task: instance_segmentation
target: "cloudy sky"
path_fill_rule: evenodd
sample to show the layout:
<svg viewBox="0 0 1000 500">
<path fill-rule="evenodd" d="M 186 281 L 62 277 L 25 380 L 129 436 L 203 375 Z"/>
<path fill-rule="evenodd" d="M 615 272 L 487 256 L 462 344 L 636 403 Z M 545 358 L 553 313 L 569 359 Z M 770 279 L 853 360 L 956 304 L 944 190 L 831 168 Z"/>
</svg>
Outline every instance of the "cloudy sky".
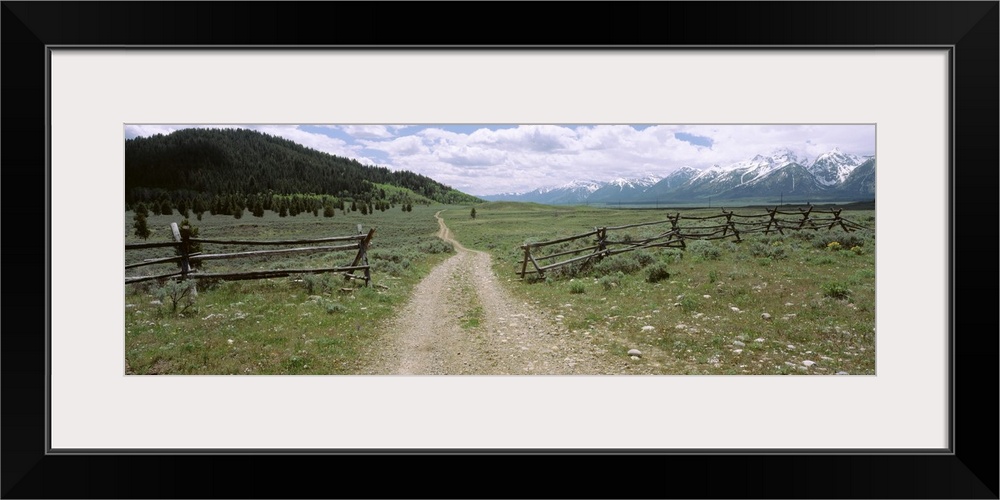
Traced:
<svg viewBox="0 0 1000 500">
<path fill-rule="evenodd" d="M 211 128 L 245 128 L 288 139 L 313 149 L 355 159 L 362 163 L 415 172 L 470 194 L 477 195 L 530 191 L 537 188 L 556 186 L 578 179 L 606 181 L 621 177 L 664 176 L 684 165 L 703 169 L 717 164 L 724 166 L 784 147 L 809 160 L 835 148 L 857 155 L 875 155 L 875 125 L 547 125 L 196 125 Z M 125 138 L 170 133 L 193 125 L 125 125 Z"/>
</svg>

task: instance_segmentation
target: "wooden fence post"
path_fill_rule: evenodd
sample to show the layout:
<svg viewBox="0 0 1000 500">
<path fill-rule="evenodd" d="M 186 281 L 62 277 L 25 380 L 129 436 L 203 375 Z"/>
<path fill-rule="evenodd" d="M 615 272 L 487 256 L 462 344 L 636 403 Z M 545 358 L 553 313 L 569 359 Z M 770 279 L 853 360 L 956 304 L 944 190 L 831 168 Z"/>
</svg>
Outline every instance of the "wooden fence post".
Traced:
<svg viewBox="0 0 1000 500">
<path fill-rule="evenodd" d="M 521 277 L 522 281 L 526 275 L 526 267 L 530 257 L 529 254 L 530 250 L 530 246 L 526 243 L 522 246 L 524 250 L 524 259 L 522 264 Z"/>
<path fill-rule="evenodd" d="M 812 229 L 816 230 L 818 229 L 815 225 L 809 218 L 809 216 L 814 206 L 810 205 L 808 210 L 804 211 L 800 208 L 800 212 L 802 212 L 803 219 L 799 223 L 798 229 L 803 229 L 806 222 L 809 222 Z"/>
<path fill-rule="evenodd" d="M 373 227 L 368 233 L 364 239 L 359 242 L 359 250 L 351 266 L 351 267 L 358 266 L 363 261 L 367 267 L 368 263 L 367 250 L 371 240 L 376 231 Z M 370 281 L 370 268 L 365 268 L 365 286 L 368 286 Z M 349 280 L 353 274 L 353 270 L 345 274 L 345 280 Z"/>
<path fill-rule="evenodd" d="M 175 242 L 181 243 L 180 247 L 181 255 L 181 265 L 182 279 L 187 279 L 187 275 L 190 271 L 189 254 L 190 244 L 188 235 L 182 235 L 177 223 L 171 223 L 171 229 Z"/>
<path fill-rule="evenodd" d="M 182 280 L 187 280 L 190 269 L 190 227 L 186 226 L 179 228 L 177 223 L 171 223 L 171 229 L 175 242 L 181 243 L 180 247 L 181 255 L 181 276 Z M 197 297 L 197 289 L 195 283 L 191 283 L 191 297 Z"/>
<path fill-rule="evenodd" d="M 779 221 L 776 217 L 777 213 L 777 206 L 773 209 L 768 211 L 770 218 L 764 232 L 765 235 L 769 234 L 772 223 L 778 232 L 783 235 L 784 234 Z"/>
<path fill-rule="evenodd" d="M 845 232 L 849 232 L 853 231 L 845 225 L 843 220 L 840 216 L 842 209 L 836 209 L 834 212 L 834 219 L 828 228 L 828 230 L 830 229 L 839 223 L 839 224 Z"/>
<path fill-rule="evenodd" d="M 727 224 L 723 231 L 723 236 L 726 236 L 727 232 L 731 230 L 736 239 L 737 242 L 741 242 L 741 239 L 739 233 L 736 228 L 732 219 L 733 212 L 731 211 L 726 212 L 724 208 L 723 210 L 727 219 Z"/>
</svg>

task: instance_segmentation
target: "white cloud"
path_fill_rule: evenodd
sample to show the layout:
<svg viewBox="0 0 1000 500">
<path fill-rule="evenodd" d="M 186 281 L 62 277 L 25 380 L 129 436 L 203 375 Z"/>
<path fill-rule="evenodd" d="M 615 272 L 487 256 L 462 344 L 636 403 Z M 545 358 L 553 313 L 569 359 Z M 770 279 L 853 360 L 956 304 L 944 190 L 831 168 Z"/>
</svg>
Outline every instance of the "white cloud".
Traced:
<svg viewBox="0 0 1000 500">
<path fill-rule="evenodd" d="M 158 135 L 158 134 L 167 135 L 177 130 L 176 126 L 164 125 L 125 125 L 125 138 L 130 139 L 137 137 L 148 137 Z"/>
<path fill-rule="evenodd" d="M 791 149 L 801 157 L 812 159 L 838 146 L 846 152 L 862 155 L 875 153 L 874 126 L 784 125 L 659 125 L 640 127 L 625 125 L 569 126 L 547 125 L 527 125 L 496 130 L 484 127 L 468 133 L 460 133 L 443 126 L 371 125 L 331 125 L 354 138 L 354 143 L 303 130 L 296 126 L 241 126 L 288 139 L 320 151 L 355 159 L 364 164 L 377 164 L 395 170 L 410 170 L 472 194 L 483 195 L 560 185 L 576 179 L 609 180 L 621 177 L 638 177 L 650 174 L 664 176 L 684 165 L 705 169 L 715 164 L 727 165 L 781 148 Z M 126 126 L 126 134 L 168 133 L 182 125 Z M 675 137 L 678 132 L 711 139 L 711 146 L 696 145 Z M 374 152 L 381 152 L 378 162 L 370 156 Z"/>
<path fill-rule="evenodd" d="M 360 139 L 381 139 L 394 137 L 395 135 L 393 127 L 382 125 L 341 125 L 334 127 L 340 129 L 352 137 Z"/>
</svg>

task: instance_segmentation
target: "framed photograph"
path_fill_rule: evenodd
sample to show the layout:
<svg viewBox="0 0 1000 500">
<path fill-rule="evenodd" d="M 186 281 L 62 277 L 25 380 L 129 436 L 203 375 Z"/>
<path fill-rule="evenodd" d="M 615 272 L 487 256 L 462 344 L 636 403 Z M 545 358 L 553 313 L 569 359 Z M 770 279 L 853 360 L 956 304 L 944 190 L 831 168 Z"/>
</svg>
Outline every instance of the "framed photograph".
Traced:
<svg viewBox="0 0 1000 500">
<path fill-rule="evenodd" d="M 408 39 L 411 18 L 450 10 L 417 5 L 281 3 L 145 3 L 3 2 L 5 165 L 13 186 L 45 186 L 36 193 L 21 188 L 5 207 L 9 219 L 45 216 L 24 239 L 45 244 L 36 252 L 8 252 L 8 259 L 46 261 L 38 294 L 7 294 L 8 317 L 42 318 L 38 335 L 19 335 L 11 324 L 4 341 L 3 496 L 296 497 L 312 490 L 286 481 L 288 472 L 313 459 L 353 477 L 381 468 L 391 474 L 435 460 L 488 487 L 483 496 L 524 496 L 525 485 L 551 478 L 558 465 L 598 465 L 611 474 L 575 485 L 549 482 L 526 496 L 887 497 L 998 498 L 995 428 L 975 422 L 995 422 L 995 315 L 958 298 L 987 293 L 979 244 L 958 246 L 956 227 L 996 208 L 998 2 L 712 4 L 690 3 L 574 6 L 583 19 L 609 20 L 616 46 L 534 12 L 530 22 L 563 26 L 568 44 L 494 42 L 501 32 L 432 21 Z M 481 126 L 485 124 L 672 124 L 773 127 L 861 124 L 872 129 L 878 161 L 874 369 L 857 376 L 763 375 L 365 377 L 348 375 L 229 376 L 219 373 L 159 377 L 126 375 L 122 286 L 124 141 L 139 129 L 185 125 L 273 126 L 308 134 L 307 125 L 409 125 Z M 440 496 L 456 491 L 446 485 L 392 480 L 389 485 L 346 484 L 330 496 Z M 539 464 L 514 481 L 497 481 L 495 463 L 522 470 L 527 463 Z M 227 478 L 205 485 L 183 479 L 207 467 Z M 523 26 L 524 12 L 512 9 L 484 15 Z M 257 470 L 282 471 L 241 481 L 249 457 Z M 434 33 L 455 28 L 456 38 L 441 44 Z M 691 143 L 707 140 L 693 128 L 680 133 Z M 170 331 L 148 333 L 165 337 L 154 349 L 170 349 Z M 691 19 L 714 19 L 695 31 Z"/>
</svg>

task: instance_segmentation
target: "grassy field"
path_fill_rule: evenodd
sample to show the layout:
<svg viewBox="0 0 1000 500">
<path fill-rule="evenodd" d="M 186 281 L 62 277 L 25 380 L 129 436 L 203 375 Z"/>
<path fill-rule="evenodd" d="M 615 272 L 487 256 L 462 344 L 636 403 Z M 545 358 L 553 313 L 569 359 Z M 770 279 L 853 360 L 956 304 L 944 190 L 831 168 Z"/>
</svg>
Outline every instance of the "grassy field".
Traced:
<svg viewBox="0 0 1000 500">
<path fill-rule="evenodd" d="M 432 267 L 454 253 L 450 246 L 433 236 L 439 228 L 432 214 L 441 208 L 416 205 L 411 213 L 394 210 L 366 215 L 339 212 L 332 218 L 307 214 L 284 218 L 268 211 L 263 218 L 203 215 L 203 220 L 190 219 L 202 238 L 270 240 L 355 235 L 360 222 L 364 231 L 377 228 L 369 253 L 373 286 L 345 294 L 339 289 L 351 286 L 339 275 L 297 275 L 263 280 L 199 283 L 196 297 L 182 295 L 184 290 L 171 284 L 141 283 L 125 286 L 125 351 L 129 369 L 138 374 L 355 374 L 364 361 L 362 352 L 379 335 L 378 323 L 393 316 L 397 306 L 407 301 L 411 289 Z M 356 252 L 347 251 L 298 256 L 210 261 L 203 263 L 204 272 L 327 267 L 349 265 Z M 147 242 L 171 240 L 169 223 L 182 221 L 182 216 L 150 216 L 148 223 L 153 232 Z M 172 254 L 172 249 L 126 251 L 126 264 Z M 176 264 L 129 269 L 129 275 L 161 274 L 176 270 Z M 205 254 L 263 249 L 259 247 L 205 245 Z M 132 213 L 125 213 L 125 243 L 142 242 L 131 234 Z"/>
<path fill-rule="evenodd" d="M 845 234 L 841 228 L 787 232 L 783 235 L 751 234 L 738 243 L 734 239 L 690 242 L 686 250 L 670 249 L 642 250 L 613 256 L 589 267 L 576 266 L 567 272 L 549 274 L 546 279 L 521 281 L 514 273 L 520 270 L 523 243 L 545 241 L 587 232 L 595 228 L 661 220 L 669 213 L 699 216 L 720 214 L 718 209 L 682 210 L 622 210 L 506 203 L 476 205 L 477 217 L 473 221 L 466 208 L 446 211 L 443 216 L 461 244 L 493 253 L 496 273 L 516 295 L 564 315 L 563 323 L 574 332 L 591 336 L 616 353 L 637 347 L 656 372 L 666 374 L 747 374 L 834 373 L 875 374 L 875 215 L 873 210 L 844 211 L 841 216 L 870 228 Z M 652 236 L 663 227 L 630 229 L 629 237 L 636 239 Z M 762 209 L 735 209 L 736 214 L 758 214 Z"/>
<path fill-rule="evenodd" d="M 457 239 L 468 247 L 492 252 L 496 274 L 516 296 L 564 315 L 563 324 L 576 334 L 589 336 L 616 353 L 637 347 L 654 372 L 665 374 L 875 374 L 875 215 L 873 210 L 845 211 L 842 216 L 872 229 L 846 233 L 842 229 L 790 232 L 783 235 L 749 235 L 742 241 L 690 242 L 687 249 L 641 250 L 607 258 L 595 265 L 549 275 L 545 280 L 522 281 L 517 277 L 525 241 L 543 241 L 590 231 L 594 228 L 660 220 L 679 210 L 627 210 L 506 203 L 476 204 L 477 218 L 470 218 L 470 206 L 415 206 L 410 213 L 397 208 L 368 215 L 338 212 L 334 218 L 305 214 L 283 218 L 269 211 L 261 218 L 205 215 L 202 221 L 191 219 L 201 237 L 268 240 L 357 234 L 357 224 L 377 229 L 370 253 L 374 286 L 344 294 L 345 280 L 333 275 L 310 275 L 249 281 L 200 283 L 193 299 L 177 286 L 144 283 L 125 286 L 125 349 L 128 368 L 135 374 L 350 374 L 362 371 L 365 351 L 384 329 L 379 327 L 406 302 L 415 283 L 454 251 L 434 236 L 438 228 L 432 214 L 439 209 Z M 353 251 L 317 255 L 204 262 L 204 272 L 337 266 L 351 263 Z M 170 241 L 169 223 L 181 221 L 182 216 L 149 216 L 150 241 Z M 171 255 L 170 249 L 126 251 L 126 263 Z M 177 268 L 175 264 L 129 270 L 129 274 L 160 274 Z M 261 248 L 206 245 L 205 253 L 231 252 Z M 141 242 L 132 235 L 132 213 L 124 214 L 125 243 Z M 473 329 L 482 319 L 477 304 L 462 326 Z M 639 239 L 655 233 L 655 228 L 635 228 L 628 237 Z M 682 214 L 717 215 L 718 209 L 690 210 Z M 736 209 L 736 213 L 760 213 L 760 209 Z"/>
</svg>

